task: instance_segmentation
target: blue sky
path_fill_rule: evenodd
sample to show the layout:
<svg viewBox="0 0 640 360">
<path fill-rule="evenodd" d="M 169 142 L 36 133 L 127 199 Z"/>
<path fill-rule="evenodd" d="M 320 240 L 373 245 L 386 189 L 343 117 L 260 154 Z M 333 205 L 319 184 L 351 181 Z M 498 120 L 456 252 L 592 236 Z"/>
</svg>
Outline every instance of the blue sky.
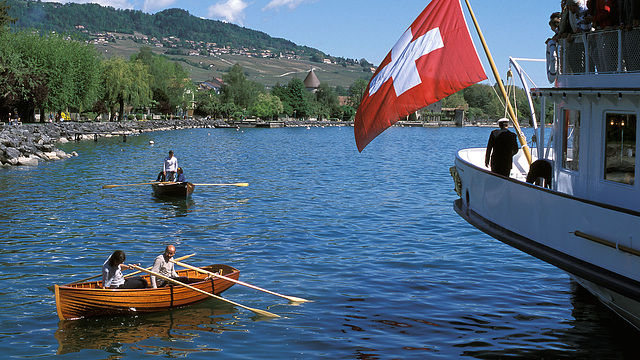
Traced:
<svg viewBox="0 0 640 360">
<path fill-rule="evenodd" d="M 398 39 L 430 1 L 402 0 L 368 0 L 364 1 L 336 0 L 77 0 L 78 3 L 91 2 L 122 9 L 136 9 L 152 14 L 168 8 L 179 8 L 187 10 L 194 16 L 230 22 L 304 45 L 316 48 L 330 55 L 356 59 L 364 58 L 376 65 L 380 63 Z M 550 14 L 560 9 L 560 0 L 517 1 L 495 0 L 470 0 L 501 76 L 504 78 L 508 67 L 508 56 L 543 59 L 545 55 L 545 40 L 552 35 L 548 23 Z M 549 87 L 543 63 L 523 63 L 523 67 L 539 87 Z M 488 76 L 492 79 L 491 70 L 483 53 L 465 4 L 463 0 L 462 5 L 475 43 Z"/>
</svg>

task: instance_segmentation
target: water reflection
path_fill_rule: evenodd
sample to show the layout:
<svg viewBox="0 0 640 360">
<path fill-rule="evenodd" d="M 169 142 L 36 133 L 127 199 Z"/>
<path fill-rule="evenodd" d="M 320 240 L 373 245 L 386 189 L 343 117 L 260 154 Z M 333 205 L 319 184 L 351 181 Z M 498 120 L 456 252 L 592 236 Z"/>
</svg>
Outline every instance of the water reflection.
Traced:
<svg viewBox="0 0 640 360">
<path fill-rule="evenodd" d="M 169 197 L 154 197 L 154 201 L 155 203 L 163 205 L 161 208 L 162 212 L 168 216 L 173 217 L 185 217 L 191 212 L 195 211 L 194 207 L 196 203 L 191 197 L 185 199 L 181 198 Z"/>
<path fill-rule="evenodd" d="M 212 308 L 210 301 L 188 307 L 163 312 L 130 316 L 114 316 L 83 319 L 72 321 L 60 321 L 54 336 L 58 342 L 57 355 L 78 352 L 85 349 L 96 349 L 106 351 L 110 353 L 120 353 L 123 346 L 135 344 L 139 348 L 148 354 L 181 355 L 194 351 L 220 351 L 220 349 L 207 347 L 195 349 L 189 349 L 179 348 L 180 344 L 190 341 L 204 332 L 221 333 L 225 331 L 235 330 L 226 326 L 231 314 L 237 313 L 235 308 Z M 154 346 L 137 344 L 147 339 L 156 339 L 161 340 L 162 346 Z M 174 342 L 178 347 L 165 345 Z"/>
<path fill-rule="evenodd" d="M 477 350 L 467 350 L 461 353 L 470 357 L 482 359 L 501 359 L 509 357 L 544 359 L 616 359 L 637 358 L 637 352 L 628 350 L 628 345 L 637 341 L 637 330 L 616 315 L 602 304 L 591 294 L 575 282 L 571 280 L 571 301 L 573 308 L 571 312 L 572 318 L 565 322 L 566 328 L 552 328 L 536 333 L 532 333 L 512 329 L 507 335 L 493 338 L 490 344 L 486 343 L 470 342 L 453 346 L 464 348 L 470 348 L 477 347 Z M 603 347 L 602 343 L 615 344 L 612 348 L 625 349 L 623 353 L 617 352 L 612 354 L 611 347 Z M 597 342 L 593 337 L 597 333 Z"/>
</svg>

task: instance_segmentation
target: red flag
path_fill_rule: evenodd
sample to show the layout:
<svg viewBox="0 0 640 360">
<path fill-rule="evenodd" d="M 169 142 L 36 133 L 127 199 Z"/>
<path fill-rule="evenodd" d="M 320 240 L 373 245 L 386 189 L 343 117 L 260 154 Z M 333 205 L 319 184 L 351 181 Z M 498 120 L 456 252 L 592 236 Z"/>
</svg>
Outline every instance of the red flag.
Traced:
<svg viewBox="0 0 640 360">
<path fill-rule="evenodd" d="M 360 153 L 371 140 L 400 119 L 445 97 L 487 78 L 469 33 L 459 0 L 433 0 L 418 17 L 398 41 L 379 66 L 367 88 L 357 112 L 354 125 L 356 144 Z"/>
</svg>

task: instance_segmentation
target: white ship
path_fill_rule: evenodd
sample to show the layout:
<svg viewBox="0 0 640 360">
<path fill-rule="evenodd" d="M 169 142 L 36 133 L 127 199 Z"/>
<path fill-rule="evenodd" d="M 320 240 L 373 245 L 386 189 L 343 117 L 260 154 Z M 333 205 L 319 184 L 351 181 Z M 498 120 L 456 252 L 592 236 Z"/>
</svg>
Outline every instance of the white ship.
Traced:
<svg viewBox="0 0 640 360">
<path fill-rule="evenodd" d="M 594 32 L 559 41 L 556 56 L 552 49 L 547 65 L 552 86 L 530 89 L 531 95 L 554 105 L 551 141 L 545 142 L 544 126 L 536 127 L 537 149 L 532 150 L 532 168 L 522 150 L 514 157 L 514 164 L 509 178 L 495 174 L 484 166 L 485 148 L 462 149 L 458 152 L 452 172 L 460 198 L 454 202 L 454 210 L 469 223 L 495 238 L 568 272 L 570 276 L 623 318 L 640 330 L 640 185 L 635 184 L 636 163 L 637 119 L 640 109 L 640 29 Z M 538 164 L 543 170 L 545 162 L 552 165 L 549 174 L 536 170 Z"/>
</svg>

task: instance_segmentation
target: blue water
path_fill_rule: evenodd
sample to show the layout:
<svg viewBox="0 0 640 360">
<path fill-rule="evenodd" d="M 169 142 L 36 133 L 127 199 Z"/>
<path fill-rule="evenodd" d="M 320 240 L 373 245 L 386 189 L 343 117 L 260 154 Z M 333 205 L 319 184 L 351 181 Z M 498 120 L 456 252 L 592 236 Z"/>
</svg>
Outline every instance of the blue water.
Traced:
<svg viewBox="0 0 640 360">
<path fill-rule="evenodd" d="M 76 151 L 80 156 L 35 167 L 0 169 L 0 194 L 3 245 L 0 250 L 0 338 L 4 358 L 34 358 L 56 356 L 65 359 L 147 358 L 232 359 L 447 359 L 462 356 L 473 358 L 569 358 L 616 359 L 635 357 L 638 332 L 605 308 L 559 270 L 483 234 L 459 218 L 451 208 L 456 197 L 449 173 L 457 149 L 484 146 L 491 128 L 391 128 L 358 154 L 350 127 L 323 128 L 243 129 L 201 129 L 151 133 L 123 139 L 111 138 L 60 145 L 67 152 Z M 177 256 L 196 253 L 188 262 L 198 266 L 224 262 L 241 270 L 241 280 L 287 295 L 314 300 L 295 307 L 286 300 L 237 285 L 224 293 L 224 297 L 244 305 L 277 313 L 281 318 L 265 321 L 249 311 L 214 299 L 194 306 L 162 313 L 58 322 L 51 285 L 66 283 L 98 274 L 103 261 L 117 248 L 126 251 L 128 261 L 149 265 L 168 243 L 177 245 Z M 250 182 L 250 187 L 199 186 L 189 200 L 160 200 L 153 198 L 149 185 L 100 189 L 103 184 L 139 183 L 155 178 L 169 149 L 173 149 L 189 181 L 196 183 Z"/>
</svg>

